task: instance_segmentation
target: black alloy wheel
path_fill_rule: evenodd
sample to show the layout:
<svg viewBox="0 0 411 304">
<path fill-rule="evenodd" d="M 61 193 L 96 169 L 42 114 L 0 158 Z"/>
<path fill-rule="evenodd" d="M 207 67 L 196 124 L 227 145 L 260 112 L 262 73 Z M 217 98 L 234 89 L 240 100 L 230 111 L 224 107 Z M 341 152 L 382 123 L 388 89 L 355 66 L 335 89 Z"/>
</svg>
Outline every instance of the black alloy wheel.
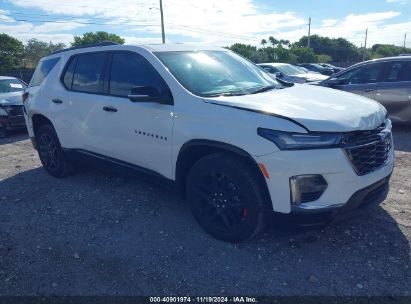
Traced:
<svg viewBox="0 0 411 304">
<path fill-rule="evenodd" d="M 265 203 L 262 188 L 249 164 L 242 159 L 220 153 L 216 153 L 205 157 L 197 162 L 191 169 L 188 177 L 186 190 L 187 198 L 191 205 L 192 212 L 202 228 L 210 234 L 215 237 L 222 240 L 232 242 L 239 242 L 253 237 L 264 228 L 265 218 Z"/>
</svg>

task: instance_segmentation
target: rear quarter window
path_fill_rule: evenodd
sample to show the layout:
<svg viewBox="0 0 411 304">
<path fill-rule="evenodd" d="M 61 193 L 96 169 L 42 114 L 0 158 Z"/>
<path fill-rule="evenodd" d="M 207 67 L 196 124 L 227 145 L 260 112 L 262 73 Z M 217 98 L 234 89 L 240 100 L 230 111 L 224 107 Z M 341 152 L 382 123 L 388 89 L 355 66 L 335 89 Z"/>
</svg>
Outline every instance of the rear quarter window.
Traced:
<svg viewBox="0 0 411 304">
<path fill-rule="evenodd" d="M 39 86 L 44 80 L 57 63 L 60 59 L 59 57 L 55 58 L 54 58 L 41 61 L 38 65 L 33 75 L 29 85 L 30 87 L 35 86 Z"/>
</svg>

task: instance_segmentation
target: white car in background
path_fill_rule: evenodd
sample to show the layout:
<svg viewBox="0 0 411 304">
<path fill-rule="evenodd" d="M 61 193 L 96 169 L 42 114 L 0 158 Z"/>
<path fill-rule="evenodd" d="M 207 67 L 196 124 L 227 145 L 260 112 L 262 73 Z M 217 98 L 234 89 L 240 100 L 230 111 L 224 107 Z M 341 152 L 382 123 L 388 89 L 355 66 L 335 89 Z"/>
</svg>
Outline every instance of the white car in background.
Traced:
<svg viewBox="0 0 411 304">
<path fill-rule="evenodd" d="M 15 129 L 20 129 L 25 128 L 25 122 L 23 114 L 23 110 L 22 95 L 26 85 L 23 81 L 13 77 L 4 76 L 0 76 L 0 137 L 4 137 L 7 135 L 7 131 Z"/>
<path fill-rule="evenodd" d="M 328 76 L 323 75 L 319 73 L 309 71 L 307 72 L 303 69 L 299 67 L 290 64 L 282 63 L 261 63 L 263 64 L 258 64 L 274 77 L 277 77 L 288 82 L 297 83 L 304 83 L 317 82 L 322 81 L 328 78 Z"/>
</svg>

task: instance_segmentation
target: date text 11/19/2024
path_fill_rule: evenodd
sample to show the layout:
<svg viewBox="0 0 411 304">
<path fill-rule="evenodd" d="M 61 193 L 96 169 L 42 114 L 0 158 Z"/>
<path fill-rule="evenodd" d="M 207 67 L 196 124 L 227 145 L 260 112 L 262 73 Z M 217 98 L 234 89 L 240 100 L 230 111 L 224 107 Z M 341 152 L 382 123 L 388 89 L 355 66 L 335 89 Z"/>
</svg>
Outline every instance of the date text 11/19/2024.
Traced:
<svg viewBox="0 0 411 304">
<path fill-rule="evenodd" d="M 198 303 L 258 303 L 257 299 L 253 297 L 245 297 L 241 296 L 229 297 L 221 296 L 223 297 L 215 296 L 199 296 L 195 297 L 183 296 L 174 297 L 150 297 L 150 303 L 189 303 L 193 302 Z"/>
</svg>

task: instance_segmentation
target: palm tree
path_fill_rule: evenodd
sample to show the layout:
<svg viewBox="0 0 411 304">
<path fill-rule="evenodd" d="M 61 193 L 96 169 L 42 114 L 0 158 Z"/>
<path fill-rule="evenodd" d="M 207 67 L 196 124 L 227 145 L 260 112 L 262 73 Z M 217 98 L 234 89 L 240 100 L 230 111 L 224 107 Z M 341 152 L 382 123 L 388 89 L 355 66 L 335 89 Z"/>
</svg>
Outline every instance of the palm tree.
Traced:
<svg viewBox="0 0 411 304">
<path fill-rule="evenodd" d="M 280 42 L 272 36 L 270 36 L 269 39 L 270 42 L 274 47 Z"/>
<path fill-rule="evenodd" d="M 261 45 L 263 45 L 263 48 L 267 43 L 268 42 L 264 39 L 261 40 Z"/>
</svg>

